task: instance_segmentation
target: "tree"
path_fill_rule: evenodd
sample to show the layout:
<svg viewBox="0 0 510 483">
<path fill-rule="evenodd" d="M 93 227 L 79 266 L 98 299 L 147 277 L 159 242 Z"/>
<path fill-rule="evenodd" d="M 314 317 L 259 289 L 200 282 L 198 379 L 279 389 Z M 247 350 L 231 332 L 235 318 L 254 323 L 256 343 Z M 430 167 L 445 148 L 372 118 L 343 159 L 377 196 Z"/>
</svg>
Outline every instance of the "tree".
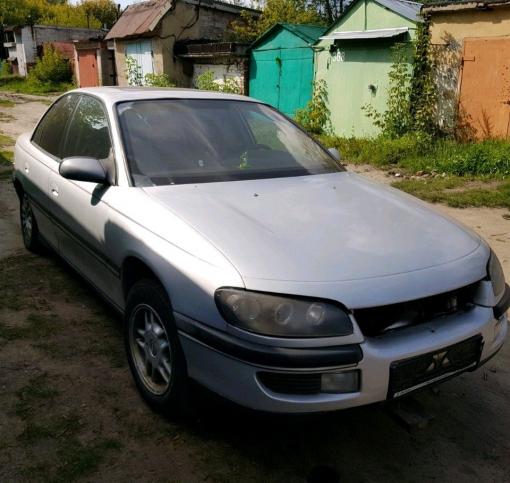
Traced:
<svg viewBox="0 0 510 483">
<path fill-rule="evenodd" d="M 100 22 L 101 26 L 108 28 L 111 28 L 118 18 L 118 12 L 116 4 L 111 0 L 82 0 L 81 5 L 86 14 L 87 18 L 93 18 Z"/>
<path fill-rule="evenodd" d="M 117 9 L 113 0 L 82 0 L 77 4 L 73 4 L 68 0 L 0 0 L 0 25 L 19 25 L 41 23 L 39 24 L 79 27 L 99 28 L 103 26 L 111 27 L 117 18 Z"/>
<path fill-rule="evenodd" d="M 336 21 L 340 16 L 345 9 L 353 0 L 310 0 L 310 5 L 314 7 L 321 17 L 326 23 L 328 25 L 330 25 Z"/>
<path fill-rule="evenodd" d="M 241 20 L 233 22 L 231 27 L 231 31 L 235 40 L 243 42 L 250 42 L 254 40 L 264 32 L 277 23 L 313 24 L 318 25 L 325 25 L 324 20 L 315 7 L 306 0 L 267 0 L 265 7 L 259 17 L 255 16 L 252 12 L 246 11 L 241 11 Z"/>
</svg>

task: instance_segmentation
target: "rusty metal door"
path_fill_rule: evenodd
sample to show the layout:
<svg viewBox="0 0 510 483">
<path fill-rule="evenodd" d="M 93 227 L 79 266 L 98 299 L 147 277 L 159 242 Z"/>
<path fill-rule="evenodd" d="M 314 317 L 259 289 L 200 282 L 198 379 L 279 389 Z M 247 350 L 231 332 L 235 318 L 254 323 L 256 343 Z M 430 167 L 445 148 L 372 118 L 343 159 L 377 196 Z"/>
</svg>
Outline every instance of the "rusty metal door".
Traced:
<svg viewBox="0 0 510 483">
<path fill-rule="evenodd" d="M 462 121 L 471 128 L 473 136 L 479 139 L 508 137 L 510 125 L 510 37 L 494 37 L 490 38 L 464 38 L 464 52 L 460 87 L 459 112 Z"/>
<path fill-rule="evenodd" d="M 86 49 L 82 50 L 78 50 L 78 59 L 79 77 L 79 81 L 80 87 L 94 87 L 99 85 L 98 78 L 98 73 L 96 53 L 96 49 Z"/>
</svg>

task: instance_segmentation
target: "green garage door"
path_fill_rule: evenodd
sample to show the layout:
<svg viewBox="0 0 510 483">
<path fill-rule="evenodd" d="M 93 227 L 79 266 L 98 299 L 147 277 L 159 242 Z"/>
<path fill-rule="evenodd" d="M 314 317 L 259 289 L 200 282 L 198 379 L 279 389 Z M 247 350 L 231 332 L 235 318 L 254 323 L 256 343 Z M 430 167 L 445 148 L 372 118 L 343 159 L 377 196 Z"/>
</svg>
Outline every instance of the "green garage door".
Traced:
<svg viewBox="0 0 510 483">
<path fill-rule="evenodd" d="M 297 48 L 295 49 L 281 49 L 265 50 L 252 52 L 249 85 L 249 95 L 273 106 L 290 116 L 294 115 L 297 109 L 304 107 L 310 98 L 313 78 L 313 54 L 310 48 Z"/>
<path fill-rule="evenodd" d="M 280 71 L 281 57 L 280 48 L 271 50 L 253 51 L 251 55 L 250 63 L 249 94 L 250 96 L 260 100 L 278 108 L 279 104 L 280 78 Z"/>
<path fill-rule="evenodd" d="M 281 55 L 280 85 L 278 106 L 279 110 L 292 117 L 295 113 L 297 109 L 305 107 L 310 98 L 312 90 L 313 72 L 313 54 L 311 49 L 305 48 L 282 50 Z"/>
</svg>

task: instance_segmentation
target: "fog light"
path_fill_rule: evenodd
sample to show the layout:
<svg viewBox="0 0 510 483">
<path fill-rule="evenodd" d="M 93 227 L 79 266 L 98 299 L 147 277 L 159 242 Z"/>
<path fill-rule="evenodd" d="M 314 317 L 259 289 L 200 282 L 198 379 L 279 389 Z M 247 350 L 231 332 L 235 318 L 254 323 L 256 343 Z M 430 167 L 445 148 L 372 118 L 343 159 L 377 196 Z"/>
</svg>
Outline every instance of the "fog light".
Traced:
<svg viewBox="0 0 510 483">
<path fill-rule="evenodd" d="M 359 392 L 360 382 L 359 370 L 355 370 L 353 371 L 335 373 L 325 373 L 321 375 L 321 392 L 326 393 L 338 393 L 336 394 Z"/>
</svg>

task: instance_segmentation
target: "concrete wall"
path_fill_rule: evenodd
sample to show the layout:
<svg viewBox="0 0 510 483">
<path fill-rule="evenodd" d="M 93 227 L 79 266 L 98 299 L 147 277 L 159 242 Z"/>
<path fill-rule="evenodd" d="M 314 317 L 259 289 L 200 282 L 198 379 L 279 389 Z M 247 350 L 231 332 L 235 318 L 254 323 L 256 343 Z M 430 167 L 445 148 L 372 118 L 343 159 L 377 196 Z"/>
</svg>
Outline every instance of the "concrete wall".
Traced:
<svg viewBox="0 0 510 483">
<path fill-rule="evenodd" d="M 25 26 L 21 28 L 20 35 L 16 35 L 16 53 L 19 75 L 26 76 L 31 66 L 35 65 L 38 55 L 38 48 L 47 43 L 56 42 L 70 42 L 76 40 L 87 40 L 92 37 L 96 37 L 103 34 L 103 31 L 96 29 L 66 28 L 67 27 L 46 26 L 36 25 L 34 26 Z"/>
<path fill-rule="evenodd" d="M 191 87 L 193 72 L 192 64 L 182 62 L 175 56 L 173 51 L 176 40 L 197 39 L 223 40 L 229 23 L 239 18 L 238 14 L 201 7 L 197 18 L 198 11 L 195 5 L 182 2 L 177 2 L 174 9 L 170 10 L 161 22 L 155 36 L 151 36 L 152 43 L 154 72 L 157 74 L 166 73 L 178 86 Z M 125 43 L 137 39 L 115 39 L 115 50 L 118 84 L 122 86 L 127 85 L 125 58 Z"/>
<path fill-rule="evenodd" d="M 480 10 L 476 9 L 466 10 L 466 6 L 459 5 L 446 10 L 435 12 L 428 12 L 430 19 L 431 42 L 436 62 L 436 80 L 438 87 L 439 100 L 438 105 L 440 125 L 448 132 L 456 131 L 458 117 L 463 115 L 458 110 L 459 84 L 461 75 L 464 39 L 470 37 L 487 37 L 506 36 L 510 35 L 510 6 L 501 6 L 493 5 L 490 10 Z"/>
<path fill-rule="evenodd" d="M 335 134 L 345 136 L 370 137 L 378 134 L 379 130 L 375 127 L 362 108 L 366 105 L 371 105 L 379 112 L 385 111 L 387 106 L 388 74 L 393 61 L 392 49 L 396 41 L 382 39 L 347 41 L 337 43 L 339 51 L 331 52 L 330 48 L 334 41 L 324 40 L 318 42 L 315 57 L 315 80 L 325 80 L 327 84 L 332 126 Z M 408 42 L 414 37 L 416 26 L 413 22 L 389 10 L 370 0 L 364 0 L 357 3 L 330 31 L 353 31 L 405 27 L 409 28 L 409 34 L 399 38 L 398 42 Z"/>
</svg>

